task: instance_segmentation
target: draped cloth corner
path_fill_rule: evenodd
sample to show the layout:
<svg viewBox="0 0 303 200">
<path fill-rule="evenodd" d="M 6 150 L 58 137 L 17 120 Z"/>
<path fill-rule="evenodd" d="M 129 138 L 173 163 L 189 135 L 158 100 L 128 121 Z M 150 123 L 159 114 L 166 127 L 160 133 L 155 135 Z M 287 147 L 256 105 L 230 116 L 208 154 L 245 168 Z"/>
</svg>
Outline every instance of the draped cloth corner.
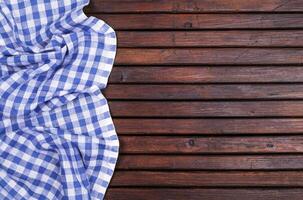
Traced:
<svg viewBox="0 0 303 200">
<path fill-rule="evenodd" d="M 101 92 L 106 86 L 114 61 L 116 50 L 116 38 L 114 30 L 104 22 L 94 17 L 87 17 L 83 12 L 83 7 L 89 4 L 88 0 L 6 0 L 0 2 L 0 200 L 39 199 L 103 199 L 105 193 L 114 171 L 118 155 L 119 143 L 110 114 L 107 102 Z"/>
</svg>

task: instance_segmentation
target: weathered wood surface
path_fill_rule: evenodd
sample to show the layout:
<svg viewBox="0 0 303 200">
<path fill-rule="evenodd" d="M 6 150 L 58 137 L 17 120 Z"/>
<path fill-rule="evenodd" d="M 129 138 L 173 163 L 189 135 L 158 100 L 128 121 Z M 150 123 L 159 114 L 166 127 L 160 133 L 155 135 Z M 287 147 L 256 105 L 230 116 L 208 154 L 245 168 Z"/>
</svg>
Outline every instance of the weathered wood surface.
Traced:
<svg viewBox="0 0 303 200">
<path fill-rule="evenodd" d="M 152 0 L 154 1 L 146 0 L 92 0 L 87 10 L 88 12 L 92 12 L 96 13 L 100 12 L 105 13 L 132 13 L 165 12 L 178 13 L 187 12 L 191 13 L 216 12 L 302 12 L 303 8 L 301 0 L 269 0 L 265 1 L 259 0 L 248 0 L 244 1 L 240 0 Z"/>
<path fill-rule="evenodd" d="M 186 155 L 188 156 L 179 155 L 121 155 L 117 165 L 117 169 L 122 170 L 167 170 L 171 171 L 178 170 L 208 170 L 212 171 L 223 170 L 225 171 L 230 170 L 299 170 L 303 169 L 303 155 Z"/>
<path fill-rule="evenodd" d="M 232 30 L 228 31 L 157 31 L 151 32 L 129 31 L 118 31 L 117 33 L 120 47 L 303 47 L 303 31 L 299 30 L 273 30 L 262 31 L 258 30 L 254 31 L 235 31 Z"/>
<path fill-rule="evenodd" d="M 282 101 L 206 101 L 196 102 L 182 101 L 178 102 L 174 101 L 168 102 L 170 101 L 117 101 L 109 102 L 109 105 L 112 107 L 111 112 L 114 117 L 303 117 L 303 101 L 287 101 Z"/>
<path fill-rule="evenodd" d="M 257 135 L 280 134 L 278 135 L 303 134 L 303 118 L 262 118 L 256 119 L 246 118 L 248 119 L 240 118 L 220 118 L 208 119 L 210 118 L 202 119 L 149 119 L 137 118 L 131 119 L 119 118 L 115 118 L 114 122 L 118 132 L 121 135 L 192 135 L 239 135 L 244 134 Z"/>
<path fill-rule="evenodd" d="M 303 173 L 294 171 L 290 172 L 281 171 L 269 172 L 245 172 L 245 176 L 242 172 L 232 172 L 234 171 L 226 172 L 206 172 L 202 171 L 198 172 L 167 172 L 133 171 L 120 171 L 116 172 L 112 180 L 112 186 L 152 186 L 175 187 L 198 187 L 196 186 L 205 187 L 240 187 L 238 186 L 247 187 L 303 187 Z"/>
<path fill-rule="evenodd" d="M 230 65 L 242 65 L 249 64 L 247 65 L 264 64 L 303 64 L 303 48 L 286 49 L 284 48 L 272 48 L 274 49 L 263 48 L 201 48 L 167 49 L 147 49 L 143 50 L 139 48 L 119 48 L 116 58 L 116 64 L 119 65 L 184 65 L 223 65 L 221 64 Z"/>
<path fill-rule="evenodd" d="M 303 1 L 299 0 L 210 0 L 92 0 L 85 12 L 109 23 L 116 31 L 118 39 L 118 51 L 107 89 L 103 91 L 110 104 L 111 113 L 120 139 L 121 148 L 116 170 L 105 199 L 115 200 L 138 199 L 167 200 L 191 199 L 216 200 L 291 200 L 301 200 L 303 193 L 303 32 Z"/>
<path fill-rule="evenodd" d="M 120 151 L 121 153 L 140 154 L 237 154 L 254 153 L 258 154 L 263 153 L 263 154 L 270 153 L 303 153 L 303 136 L 248 136 L 242 137 L 238 136 L 228 137 L 224 136 L 218 137 L 213 137 L 181 136 L 177 137 L 163 136 L 120 136 L 121 146 Z"/>
<path fill-rule="evenodd" d="M 104 20 L 112 25 L 117 30 L 188 30 L 226 29 L 228 30 L 237 29 L 303 29 L 303 22 L 302 20 L 303 14 L 140 14 L 127 14 L 129 15 L 121 14 L 96 14 L 95 16 Z"/>
<path fill-rule="evenodd" d="M 110 188 L 107 194 L 107 199 L 117 199 L 121 200 L 138 199 L 168 200 L 182 200 L 186 199 L 195 200 L 199 200 L 203 199 L 208 200 L 241 200 L 245 199 L 254 200 L 278 200 L 286 200 L 293 199 L 298 200 L 302 198 L 302 188 L 290 189 L 270 189 L 266 188 L 256 189 L 251 188 L 247 189 L 231 188 L 233 189 L 197 189 L 193 188 L 189 189 L 188 188 L 180 189 L 154 188 Z"/>
<path fill-rule="evenodd" d="M 204 100 L 237 99 L 266 99 L 270 100 L 277 99 L 303 99 L 303 84 L 286 85 L 284 84 L 227 84 L 221 85 L 216 84 L 190 85 L 191 84 L 183 85 L 178 85 L 174 84 L 166 85 L 152 84 L 154 85 L 144 84 L 128 85 L 112 84 L 105 90 L 105 94 L 108 99 L 139 100 Z M 147 91 L 153 91 L 151 92 L 145 92 Z"/>
<path fill-rule="evenodd" d="M 135 67 L 133 66 L 115 67 L 109 81 L 111 83 L 136 83 L 140 84 L 145 83 L 221 83 L 288 83 L 299 82 L 303 83 L 303 74 L 302 67 L 298 66 L 242 66 L 202 66 L 187 66 L 183 65 L 178 67 L 168 66 L 139 66 Z M 291 87 L 295 85 L 288 85 Z"/>
</svg>

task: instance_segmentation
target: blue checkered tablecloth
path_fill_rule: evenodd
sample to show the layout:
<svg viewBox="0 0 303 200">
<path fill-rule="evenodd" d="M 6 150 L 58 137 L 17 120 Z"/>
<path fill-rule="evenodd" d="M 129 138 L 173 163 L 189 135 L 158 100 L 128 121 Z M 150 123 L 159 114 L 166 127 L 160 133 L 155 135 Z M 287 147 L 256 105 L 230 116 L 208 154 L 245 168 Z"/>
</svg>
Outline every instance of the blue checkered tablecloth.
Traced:
<svg viewBox="0 0 303 200">
<path fill-rule="evenodd" d="M 109 111 L 107 102 L 100 90 L 106 87 L 109 75 L 111 71 L 116 51 L 116 37 L 112 28 L 102 21 L 94 17 L 87 17 L 83 12 L 83 7 L 88 4 L 88 0 L 0 0 L 0 196 L 0 200 L 39 199 L 103 199 L 104 195 L 112 176 L 118 155 L 119 143 Z"/>
</svg>

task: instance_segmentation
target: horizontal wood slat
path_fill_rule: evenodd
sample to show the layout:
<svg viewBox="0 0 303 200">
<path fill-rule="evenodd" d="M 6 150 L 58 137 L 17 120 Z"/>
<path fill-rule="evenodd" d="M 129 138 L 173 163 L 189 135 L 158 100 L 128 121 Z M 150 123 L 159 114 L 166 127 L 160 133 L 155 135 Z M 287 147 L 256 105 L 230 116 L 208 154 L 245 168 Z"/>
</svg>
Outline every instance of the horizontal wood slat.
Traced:
<svg viewBox="0 0 303 200">
<path fill-rule="evenodd" d="M 226 134 L 234 134 L 236 135 L 243 134 L 296 134 L 303 133 L 303 119 L 233 119 L 228 119 L 230 118 L 222 119 L 144 119 L 140 118 L 130 119 L 121 119 L 117 118 L 113 119 L 119 135 L 128 134 L 140 134 L 144 135 L 149 134 L 155 135 L 162 134 L 177 135 L 200 134 L 198 135 L 211 134 L 217 135 Z"/>
<path fill-rule="evenodd" d="M 264 188 L 260 189 L 256 189 L 252 188 L 248 189 L 236 189 L 238 188 L 230 189 L 190 189 L 182 188 L 183 189 L 156 188 L 110 188 L 105 199 L 109 200 L 113 200 L 120 199 L 118 200 L 141 199 L 146 199 L 161 200 L 165 199 L 174 200 L 182 200 L 186 199 L 195 200 L 241 200 L 278 200 L 301 200 L 302 198 L 303 192 L 301 188 L 295 189 L 283 188 L 285 189 L 268 189 Z"/>
<path fill-rule="evenodd" d="M 248 64 L 252 65 L 257 64 L 303 64 L 303 48 L 282 49 L 242 48 L 204 48 L 196 49 L 198 48 L 180 49 L 147 49 L 143 50 L 139 48 L 120 48 L 118 50 L 115 63 L 119 65 L 156 65 L 167 64 L 173 65 L 177 64 L 181 65 L 202 64 L 212 64 L 217 65 L 228 64 L 232 65 L 234 64 L 239 65 Z"/>
<path fill-rule="evenodd" d="M 222 29 L 293 29 L 295 28 L 299 29 L 303 28 L 303 22 L 302 20 L 303 14 L 143 14 L 129 14 L 125 15 L 121 14 L 97 14 L 96 17 L 101 19 L 108 23 L 116 30 L 170 30 L 174 29 L 183 30 L 189 30 Z"/>
<path fill-rule="evenodd" d="M 149 136 L 120 136 L 121 147 L 120 151 L 123 153 L 129 153 L 136 154 L 134 153 L 155 154 L 153 153 L 162 154 L 201 154 L 224 153 L 234 153 L 238 154 L 249 153 L 303 153 L 303 136 L 262 136 L 254 137 L 256 136 L 236 137 L 189 137 Z"/>
<path fill-rule="evenodd" d="M 110 84 L 104 92 L 108 99 L 114 99 L 147 100 L 207 100 L 230 99 L 303 99 L 303 84 L 288 84 L 290 85 L 282 84 L 245 84 L 237 85 L 233 84 L 217 85 L 205 85 L 207 84 L 199 85 L 146 85 L 142 84 L 138 85 L 132 85 Z"/>
<path fill-rule="evenodd" d="M 121 101 L 112 101 L 110 103 L 112 115 L 115 117 L 278 117 L 303 117 L 303 101 L 237 101 L 215 102 L 211 101 L 195 102 L 155 102 L 147 101 L 143 102 L 139 101 L 133 101 L 129 102 Z"/>
<path fill-rule="evenodd" d="M 192 13 L 215 12 L 283 12 L 302 11 L 303 9 L 302 3 L 298 0 L 287 1 L 283 0 L 269 0 L 265 1 L 259 0 L 248 0 L 244 1 L 238 0 L 152 0 L 154 1 L 146 0 L 140 0 L 142 1 L 134 0 L 92 0 L 88 8 L 87 7 L 87 12 L 91 12 L 114 13 L 138 13 L 161 12 L 166 12 L 179 13 L 188 12 Z"/>
<path fill-rule="evenodd" d="M 205 187 L 228 186 L 242 186 L 242 187 L 246 186 L 250 187 L 257 186 L 265 186 L 269 187 L 278 186 L 278 187 L 303 186 L 303 172 L 287 172 L 283 171 L 279 172 L 212 172 L 170 172 L 172 173 L 162 172 L 130 171 L 117 171 L 114 175 L 111 183 L 113 187 L 114 186 L 160 186 L 171 187 L 169 186 L 180 187 L 201 186 Z"/>
<path fill-rule="evenodd" d="M 193 156 L 189 155 L 188 156 L 176 155 L 166 156 L 168 155 L 120 155 L 117 166 L 117 169 L 130 170 L 143 170 L 141 169 L 149 170 L 303 170 L 303 155 L 266 155 L 268 156 L 262 155 L 261 156 L 255 155 L 250 155 L 240 156 L 236 155 L 230 156 L 213 156 L 197 155 Z"/>
<path fill-rule="evenodd" d="M 143 67 L 130 67 L 114 67 L 109 80 L 110 83 L 154 83 L 241 83 L 245 82 L 254 83 L 256 82 L 261 83 L 277 83 L 303 82 L 303 67 L 289 66 L 267 66 L 263 67 L 255 66 L 239 66 L 235 67 L 227 66 L 226 67 L 220 66 L 203 67 L 183 66 L 174 67 L 170 66 L 165 66 L 155 67 L 151 66 Z"/>
<path fill-rule="evenodd" d="M 298 47 L 303 46 L 303 31 L 294 30 L 280 31 L 254 31 L 249 31 L 169 31 L 171 32 L 163 31 L 152 32 L 128 31 L 121 31 L 117 32 L 119 43 L 119 47 Z"/>
</svg>

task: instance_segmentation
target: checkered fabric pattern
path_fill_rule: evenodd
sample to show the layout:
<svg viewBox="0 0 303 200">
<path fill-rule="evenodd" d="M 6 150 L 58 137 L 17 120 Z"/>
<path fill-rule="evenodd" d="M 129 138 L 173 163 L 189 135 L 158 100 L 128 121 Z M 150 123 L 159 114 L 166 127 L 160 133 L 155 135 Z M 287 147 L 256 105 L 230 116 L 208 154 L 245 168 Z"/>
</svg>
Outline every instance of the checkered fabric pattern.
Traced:
<svg viewBox="0 0 303 200">
<path fill-rule="evenodd" d="M 100 91 L 106 87 L 116 52 L 116 37 L 112 28 L 102 21 L 93 17 L 87 17 L 83 12 L 83 7 L 88 4 L 88 0 L 1 0 L 0 5 L 0 200 L 61 199 L 103 199 L 115 167 L 119 148 L 119 143 L 109 111 L 108 103 Z"/>
</svg>

